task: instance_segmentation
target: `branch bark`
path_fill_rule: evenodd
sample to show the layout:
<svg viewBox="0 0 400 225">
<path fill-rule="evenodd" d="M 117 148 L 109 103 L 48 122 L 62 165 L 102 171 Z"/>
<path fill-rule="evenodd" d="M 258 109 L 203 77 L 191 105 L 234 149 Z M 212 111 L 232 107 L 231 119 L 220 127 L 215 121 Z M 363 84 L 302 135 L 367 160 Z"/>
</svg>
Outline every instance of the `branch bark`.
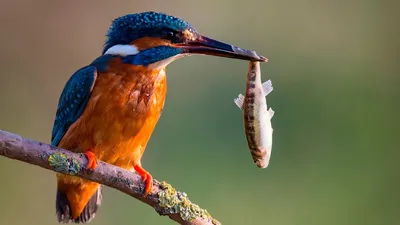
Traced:
<svg viewBox="0 0 400 225">
<path fill-rule="evenodd" d="M 205 210 L 190 201 L 184 192 L 177 191 L 170 185 L 165 182 L 160 182 L 154 179 L 153 190 L 148 196 L 143 197 L 144 185 L 140 176 L 134 173 L 107 163 L 98 160 L 98 166 L 94 171 L 90 172 L 84 169 L 87 164 L 87 160 L 85 156 L 81 154 L 75 153 L 43 143 L 23 138 L 21 136 L 0 130 L 0 155 L 13 159 L 32 164 L 53 171 L 80 177 L 89 180 L 100 183 L 118 190 L 135 198 L 152 207 L 161 215 L 166 215 L 171 219 L 182 225 L 216 225 L 221 223 L 216 220 Z"/>
</svg>

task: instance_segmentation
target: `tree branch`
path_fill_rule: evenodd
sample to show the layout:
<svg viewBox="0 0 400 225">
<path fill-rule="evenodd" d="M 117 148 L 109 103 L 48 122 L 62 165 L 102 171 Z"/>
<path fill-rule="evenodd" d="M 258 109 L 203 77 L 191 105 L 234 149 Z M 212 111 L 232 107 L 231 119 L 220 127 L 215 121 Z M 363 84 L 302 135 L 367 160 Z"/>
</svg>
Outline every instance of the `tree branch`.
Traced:
<svg viewBox="0 0 400 225">
<path fill-rule="evenodd" d="M 0 130 L 0 155 L 42 167 L 53 171 L 80 177 L 89 180 L 103 184 L 127 194 L 151 206 L 161 215 L 166 215 L 173 220 L 182 225 L 216 225 L 221 223 L 216 220 L 205 210 L 190 201 L 184 192 L 177 191 L 170 185 L 165 182 L 154 181 L 152 193 L 145 197 L 143 196 L 144 186 L 140 176 L 134 173 L 99 160 L 97 168 L 91 173 L 84 169 L 88 163 L 86 157 L 82 154 L 75 153 L 46 144 L 23 138 L 21 136 Z"/>
</svg>

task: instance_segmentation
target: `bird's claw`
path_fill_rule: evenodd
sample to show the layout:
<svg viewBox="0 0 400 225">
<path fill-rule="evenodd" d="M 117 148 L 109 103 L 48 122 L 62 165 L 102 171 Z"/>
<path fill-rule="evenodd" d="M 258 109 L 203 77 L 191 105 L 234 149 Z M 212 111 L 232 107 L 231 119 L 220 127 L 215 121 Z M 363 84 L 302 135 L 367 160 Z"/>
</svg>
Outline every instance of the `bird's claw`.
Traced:
<svg viewBox="0 0 400 225">
<path fill-rule="evenodd" d="M 134 168 L 137 173 L 141 176 L 142 180 L 145 184 L 144 196 L 146 196 L 150 193 L 151 193 L 153 185 L 153 180 L 151 174 L 145 170 L 140 166 L 139 165 L 135 165 Z"/>
<path fill-rule="evenodd" d="M 88 170 L 95 170 L 97 166 L 97 158 L 94 154 L 94 153 L 90 151 L 86 151 L 84 154 L 86 157 L 88 161 L 86 168 Z"/>
</svg>

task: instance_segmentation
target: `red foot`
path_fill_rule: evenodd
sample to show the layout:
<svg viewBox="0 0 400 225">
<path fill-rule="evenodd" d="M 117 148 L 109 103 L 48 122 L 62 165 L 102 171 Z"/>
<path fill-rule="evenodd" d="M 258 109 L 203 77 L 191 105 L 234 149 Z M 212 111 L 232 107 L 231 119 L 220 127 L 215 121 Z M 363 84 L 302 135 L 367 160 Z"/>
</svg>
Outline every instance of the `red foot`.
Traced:
<svg viewBox="0 0 400 225">
<path fill-rule="evenodd" d="M 139 165 L 135 165 L 134 168 L 137 173 L 142 177 L 143 182 L 145 182 L 145 191 L 144 196 L 147 196 L 152 190 L 153 184 L 153 180 L 151 174 L 144 169 Z"/>
<path fill-rule="evenodd" d="M 91 151 L 87 151 L 83 154 L 87 157 L 88 163 L 86 169 L 94 169 L 92 170 L 96 169 L 97 165 L 97 159 L 95 155 Z"/>
</svg>

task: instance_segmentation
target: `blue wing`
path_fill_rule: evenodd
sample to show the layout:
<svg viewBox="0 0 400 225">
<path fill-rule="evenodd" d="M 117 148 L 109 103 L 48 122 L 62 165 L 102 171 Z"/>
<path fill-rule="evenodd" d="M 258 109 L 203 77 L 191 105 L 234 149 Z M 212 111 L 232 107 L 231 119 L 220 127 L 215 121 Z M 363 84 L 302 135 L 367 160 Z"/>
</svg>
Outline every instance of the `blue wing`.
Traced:
<svg viewBox="0 0 400 225">
<path fill-rule="evenodd" d="M 59 100 L 56 116 L 52 132 L 51 144 L 54 146 L 57 146 L 71 125 L 80 117 L 84 110 L 89 100 L 91 92 L 93 88 L 95 81 L 97 77 L 97 70 L 95 66 L 86 66 L 75 72 L 68 81 L 65 86 Z"/>
</svg>

